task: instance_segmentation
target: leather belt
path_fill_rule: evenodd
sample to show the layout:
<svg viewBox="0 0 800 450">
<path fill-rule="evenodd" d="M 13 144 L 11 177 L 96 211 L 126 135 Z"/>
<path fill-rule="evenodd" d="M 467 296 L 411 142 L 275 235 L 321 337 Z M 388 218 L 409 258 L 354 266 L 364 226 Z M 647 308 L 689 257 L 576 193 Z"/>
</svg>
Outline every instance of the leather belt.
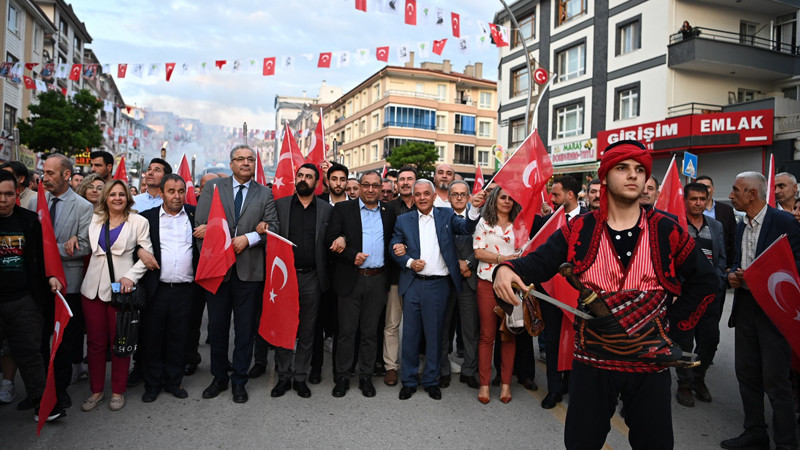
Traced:
<svg viewBox="0 0 800 450">
<path fill-rule="evenodd" d="M 296 273 L 300 274 L 304 274 L 309 273 L 316 270 L 315 266 L 310 268 L 296 268 Z"/>
<path fill-rule="evenodd" d="M 423 275 L 414 274 L 415 277 L 422 280 L 436 280 L 443 279 L 448 277 L 448 275 L 433 275 L 429 276 Z"/>
<path fill-rule="evenodd" d="M 172 288 L 182 287 L 187 286 L 192 284 L 192 282 L 167 282 L 159 281 L 160 285 Z"/>
<path fill-rule="evenodd" d="M 374 276 L 383 273 L 384 269 L 384 267 L 381 267 L 377 268 L 358 269 L 358 273 L 363 276 Z"/>
</svg>

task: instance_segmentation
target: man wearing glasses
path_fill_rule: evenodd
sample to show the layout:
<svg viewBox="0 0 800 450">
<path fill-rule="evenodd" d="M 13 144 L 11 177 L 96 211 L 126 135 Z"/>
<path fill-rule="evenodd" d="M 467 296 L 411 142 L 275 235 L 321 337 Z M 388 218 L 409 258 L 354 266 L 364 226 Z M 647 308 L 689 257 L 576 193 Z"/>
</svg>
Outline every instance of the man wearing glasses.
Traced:
<svg viewBox="0 0 800 450">
<path fill-rule="evenodd" d="M 378 322 L 386 304 L 389 281 L 387 265 L 390 257 L 389 243 L 396 220 L 395 212 L 379 201 L 382 187 L 381 177 L 375 170 L 363 174 L 359 181 L 359 198 L 334 205 L 327 236 L 327 241 L 337 263 L 333 265 L 332 286 L 338 297 L 339 344 L 334 364 L 336 383 L 332 393 L 334 397 L 343 397 L 349 388 L 349 368 L 353 366 L 356 332 L 360 328 L 359 357 L 359 388 L 365 397 L 374 397 L 376 392 L 371 380 L 376 359 Z"/>
<path fill-rule="evenodd" d="M 208 314 L 211 364 L 212 382 L 203 392 L 203 398 L 213 398 L 228 388 L 228 382 L 232 383 L 233 402 L 244 403 L 249 399 L 244 386 L 249 378 L 247 374 L 253 352 L 253 346 L 265 272 L 264 241 L 256 231 L 259 222 L 266 222 L 270 230 L 278 231 L 278 218 L 271 190 L 253 181 L 256 161 L 254 151 L 246 145 L 237 145 L 230 153 L 233 176 L 208 181 L 198 201 L 196 212 L 198 231 L 195 235 L 201 248 L 215 186 L 218 190 L 221 202 L 225 211 L 233 248 L 236 254 L 236 261 L 215 294 L 206 292 Z M 232 312 L 234 317 L 234 327 L 233 374 L 228 375 L 228 355 L 230 320 Z"/>
</svg>

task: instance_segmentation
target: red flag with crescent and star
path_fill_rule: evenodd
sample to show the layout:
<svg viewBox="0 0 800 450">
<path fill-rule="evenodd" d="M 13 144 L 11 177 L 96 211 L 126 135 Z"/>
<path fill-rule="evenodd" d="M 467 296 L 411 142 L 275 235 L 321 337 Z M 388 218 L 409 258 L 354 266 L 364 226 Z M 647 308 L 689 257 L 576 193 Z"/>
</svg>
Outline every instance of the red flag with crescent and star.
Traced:
<svg viewBox="0 0 800 450">
<path fill-rule="evenodd" d="M 541 191 L 553 173 L 553 167 L 552 162 L 543 143 L 536 130 L 534 130 L 499 170 L 493 180 L 523 208 L 515 220 L 513 226 L 516 248 L 519 248 L 528 241 L 529 234 L 535 215 L 541 212 Z"/>
<path fill-rule="evenodd" d="M 117 77 L 121 79 L 125 78 L 127 70 L 127 64 L 118 64 L 118 73 Z"/>
<path fill-rule="evenodd" d="M 405 23 L 409 25 L 417 25 L 417 17 L 416 0 L 406 0 L 405 7 Z"/>
<path fill-rule="evenodd" d="M 268 57 L 264 59 L 263 64 L 263 68 L 262 72 L 263 76 L 271 76 L 275 74 L 276 57 Z"/>
<path fill-rule="evenodd" d="M 283 139 L 272 187 L 273 196 L 275 200 L 285 197 L 293 195 L 295 190 L 294 181 L 296 170 L 300 166 L 295 164 L 294 149 L 297 145 L 294 139 L 293 134 L 287 124 L 286 126 Z"/>
<path fill-rule="evenodd" d="M 27 76 L 23 76 L 23 81 L 26 89 L 35 89 L 35 84 L 34 80 L 30 77 Z"/>
<path fill-rule="evenodd" d="M 267 184 L 265 172 L 264 173 L 263 163 L 261 158 L 260 151 L 256 151 L 256 167 L 255 180 L 256 182 L 265 186 Z"/>
<path fill-rule="evenodd" d="M 186 155 L 184 154 L 180 163 L 178 171 L 178 175 L 183 179 L 186 185 L 186 192 L 185 203 L 193 206 L 197 206 L 197 201 L 194 190 L 193 180 Z"/>
<path fill-rule="evenodd" d="M 215 184 L 209 213 L 206 231 L 203 242 L 196 272 L 195 282 L 208 291 L 215 294 L 229 269 L 236 261 L 235 251 L 232 245 L 229 227 L 216 184 Z"/>
<path fill-rule="evenodd" d="M 55 302 L 54 327 L 48 366 L 45 389 L 39 405 L 37 432 L 38 436 L 57 402 L 54 368 L 54 361 L 56 353 L 62 341 L 64 332 L 73 314 L 66 301 L 60 293 L 56 293 Z M 44 190 L 41 186 L 39 190 Z"/>
<path fill-rule="evenodd" d="M 263 303 L 259 331 L 260 336 L 273 345 L 283 348 L 290 349 L 294 348 L 299 320 L 299 293 L 297 276 L 294 264 L 294 244 L 282 237 L 268 230 L 266 245 L 266 276 L 263 294 Z"/>
<path fill-rule="evenodd" d="M 376 50 L 376 59 L 380 61 L 387 62 L 388 62 L 389 54 L 389 46 L 384 46 L 382 47 L 377 47 Z"/>
<path fill-rule="evenodd" d="M 42 230 L 42 242 L 46 276 L 57 278 L 62 285 L 64 291 L 67 288 L 66 279 L 53 226 L 50 215 L 49 206 L 46 199 L 44 186 L 40 180 L 37 196 L 37 212 Z"/>
<path fill-rule="evenodd" d="M 447 41 L 446 37 L 445 39 L 438 40 L 434 40 L 433 43 L 432 51 L 434 54 L 441 55 L 443 51 Z"/>
<path fill-rule="evenodd" d="M 458 38 L 462 37 L 460 35 L 460 17 L 459 13 L 451 12 L 451 17 L 452 33 L 454 37 Z"/>
<path fill-rule="evenodd" d="M 671 162 L 668 167 L 659 191 L 659 195 L 654 205 L 654 208 L 667 212 L 676 216 L 680 225 L 684 231 L 688 231 L 688 227 L 683 189 L 680 179 L 674 155 Z"/>
<path fill-rule="evenodd" d="M 497 47 L 509 46 L 509 43 L 505 40 L 500 26 L 492 23 L 489 24 L 491 35 Z"/>
<path fill-rule="evenodd" d="M 800 280 L 795 263 L 795 256 L 785 233 L 759 255 L 748 268 L 744 270 L 744 279 L 752 294 L 761 308 L 789 343 L 795 355 L 800 357 Z"/>
<path fill-rule="evenodd" d="M 314 164 L 318 168 L 321 178 L 322 176 L 322 170 L 320 167 L 321 163 L 326 160 L 325 153 L 324 130 L 322 109 L 320 109 L 319 119 L 315 130 L 311 137 L 310 149 L 308 154 L 305 159 L 306 162 Z M 315 195 L 321 195 L 323 192 L 323 184 L 319 179 L 315 191 Z"/>
<path fill-rule="evenodd" d="M 324 52 L 319 54 L 318 64 L 318 68 L 330 68 L 332 56 L 332 52 Z"/>
<path fill-rule="evenodd" d="M 75 81 L 79 81 L 81 76 L 82 69 L 82 65 L 80 64 L 73 64 L 71 68 L 70 73 L 68 78 L 71 80 Z"/>
<path fill-rule="evenodd" d="M 128 183 L 128 179 L 125 162 L 125 158 L 123 155 L 120 160 L 114 175 L 112 178 L 117 180 L 121 180 L 127 184 Z"/>
<path fill-rule="evenodd" d="M 175 67 L 176 63 L 172 62 L 174 63 L 165 63 L 165 71 L 166 81 L 169 82 L 170 80 Z"/>
<path fill-rule="evenodd" d="M 485 181 L 482 172 L 481 166 L 480 165 L 476 167 L 475 180 L 473 187 L 472 193 L 473 195 L 483 190 L 485 185 Z"/>
<path fill-rule="evenodd" d="M 367 0 L 355 0 L 355 9 L 365 12 L 367 11 Z"/>
</svg>

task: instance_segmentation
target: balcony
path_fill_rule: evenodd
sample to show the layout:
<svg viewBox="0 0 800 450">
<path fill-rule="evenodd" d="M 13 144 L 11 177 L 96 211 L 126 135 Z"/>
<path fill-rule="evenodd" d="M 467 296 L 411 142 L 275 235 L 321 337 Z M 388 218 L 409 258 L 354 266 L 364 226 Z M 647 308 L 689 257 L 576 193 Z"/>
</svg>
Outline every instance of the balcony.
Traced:
<svg viewBox="0 0 800 450">
<path fill-rule="evenodd" d="M 416 121 L 407 121 L 393 120 L 383 121 L 383 127 L 396 127 L 413 128 L 427 130 L 435 130 L 435 124 L 418 122 Z"/>
<path fill-rule="evenodd" d="M 473 127 L 472 129 L 460 127 L 456 127 L 454 130 L 454 133 L 457 134 L 470 135 L 474 136 L 476 133 L 475 129 Z"/>
<path fill-rule="evenodd" d="M 387 90 L 384 94 L 384 98 L 391 96 L 400 96 L 424 99 L 442 101 L 444 100 L 436 95 L 419 92 L 412 91 L 396 90 Z"/>
<path fill-rule="evenodd" d="M 668 66 L 673 69 L 693 71 L 726 76 L 733 75 L 744 78 L 774 81 L 800 75 L 800 49 L 795 46 L 755 36 L 744 35 L 740 33 L 699 27 L 695 27 L 690 33 L 676 33 L 670 36 L 670 42 L 668 48 Z"/>
</svg>

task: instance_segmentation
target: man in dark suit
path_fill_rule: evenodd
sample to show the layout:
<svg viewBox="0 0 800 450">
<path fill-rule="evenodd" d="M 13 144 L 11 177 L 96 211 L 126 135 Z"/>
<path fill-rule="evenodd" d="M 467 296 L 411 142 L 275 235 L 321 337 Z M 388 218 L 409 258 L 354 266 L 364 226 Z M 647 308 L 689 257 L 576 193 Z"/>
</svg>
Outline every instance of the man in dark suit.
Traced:
<svg viewBox="0 0 800 450">
<path fill-rule="evenodd" d="M 261 302 L 265 272 L 264 242 L 255 229 L 260 222 L 266 222 L 271 230 L 278 230 L 278 219 L 271 191 L 253 180 L 256 158 L 255 152 L 245 144 L 234 147 L 230 154 L 233 176 L 209 181 L 199 199 L 196 214 L 197 224 L 206 225 L 215 186 L 218 190 L 231 235 L 231 243 L 236 253 L 236 261 L 215 294 L 206 293 L 211 349 L 211 370 L 214 380 L 203 393 L 203 398 L 214 398 L 227 389 L 230 378 L 234 403 L 244 403 L 249 399 L 244 385 L 248 382 L 248 370 L 252 356 L 257 316 L 257 305 Z M 233 374 L 228 376 L 228 350 L 231 313 L 233 313 L 235 334 L 232 366 Z"/>
<path fill-rule="evenodd" d="M 766 393 L 772 407 L 774 441 L 777 448 L 798 449 L 790 373 L 791 347 L 759 305 L 744 281 L 743 273 L 758 256 L 783 234 L 787 234 L 795 258 L 794 265 L 800 268 L 800 225 L 791 214 L 771 208 L 766 202 L 766 179 L 758 172 L 745 172 L 738 175 L 729 196 L 734 208 L 745 213 L 746 217 L 738 226 L 736 237 L 736 256 L 727 280 L 735 292 L 729 326 L 735 327 L 735 368 L 744 411 L 744 432 L 738 437 L 722 441 L 721 446 L 728 449 L 757 447 L 769 447 L 769 439 L 764 411 L 764 394 Z"/>
<path fill-rule="evenodd" d="M 311 396 L 311 392 L 306 382 L 310 369 L 314 335 L 321 294 L 329 285 L 327 270 L 328 254 L 325 238 L 332 208 L 328 203 L 314 196 L 314 191 L 319 180 L 319 172 L 315 164 L 307 163 L 298 168 L 295 180 L 296 193 L 292 196 L 281 198 L 275 202 L 280 225 L 278 233 L 295 244 L 294 251 L 294 258 L 299 290 L 299 319 L 296 350 L 276 348 L 276 364 L 279 380 L 271 392 L 271 397 L 281 397 L 290 387 L 294 389 L 300 397 L 307 398 Z M 294 367 L 291 366 L 294 355 Z"/>
<path fill-rule="evenodd" d="M 349 388 L 349 370 L 353 363 L 356 334 L 356 329 L 360 330 L 359 364 L 359 388 L 365 397 L 374 397 L 376 392 L 371 381 L 376 357 L 378 321 L 386 303 L 389 282 L 387 265 L 389 261 L 389 243 L 396 219 L 394 212 L 378 200 L 382 185 L 381 176 L 375 170 L 363 174 L 360 179 L 359 198 L 334 205 L 326 240 L 337 259 L 333 274 L 333 289 L 338 295 L 338 347 L 335 363 L 336 369 L 336 384 L 332 392 L 334 397 L 343 397 Z"/>
<path fill-rule="evenodd" d="M 715 219 L 722 224 L 724 237 L 726 257 L 726 269 L 730 269 L 734 259 L 736 249 L 735 242 L 736 228 L 737 224 L 734 212 L 732 207 L 726 204 L 714 201 L 714 195 L 715 191 L 713 181 L 709 176 L 701 175 L 696 180 L 696 182 L 706 185 L 708 189 L 708 203 L 706 208 L 705 215 Z M 721 300 L 724 305 L 724 291 Z"/>
<path fill-rule="evenodd" d="M 436 400 L 441 399 L 441 391 L 437 381 L 440 371 L 444 319 L 451 287 L 461 292 L 463 279 L 454 234 L 472 234 L 479 218 L 478 208 L 483 204 L 484 193 L 476 194 L 472 200 L 473 208 L 469 210 L 467 220 L 454 213 L 452 208 L 434 208 L 434 202 L 437 198 L 436 189 L 430 180 L 422 179 L 414 184 L 413 191 L 417 210 L 398 217 L 391 242 L 395 261 L 401 268 L 399 283 L 399 294 L 403 296 L 403 332 L 401 350 L 401 381 L 403 385 L 398 398 L 405 400 L 411 397 L 420 382 L 430 397 Z M 419 345 L 423 332 L 426 337 L 425 369 L 419 382 L 417 378 L 420 351 Z"/>
</svg>

